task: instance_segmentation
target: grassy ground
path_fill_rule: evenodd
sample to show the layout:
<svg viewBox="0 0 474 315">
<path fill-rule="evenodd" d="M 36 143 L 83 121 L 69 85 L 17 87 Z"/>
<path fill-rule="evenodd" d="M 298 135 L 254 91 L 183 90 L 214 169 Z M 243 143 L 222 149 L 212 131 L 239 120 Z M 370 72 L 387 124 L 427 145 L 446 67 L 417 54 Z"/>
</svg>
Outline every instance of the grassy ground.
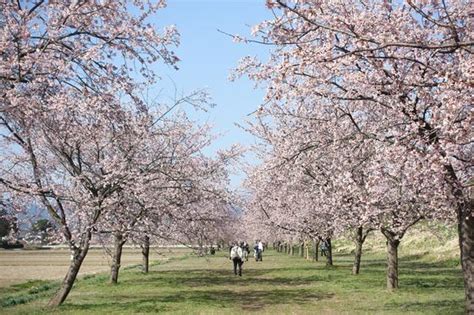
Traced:
<svg viewBox="0 0 474 315">
<path fill-rule="evenodd" d="M 216 256 L 207 259 L 188 255 L 154 263 L 149 274 L 142 274 L 138 268 L 129 268 L 121 273 L 118 285 L 112 286 L 107 283 L 107 274 L 89 275 L 79 280 L 64 305 L 54 310 L 44 309 L 48 298 L 54 292 L 55 284 L 50 282 L 39 282 L 20 285 L 0 291 L 1 314 L 85 314 L 104 313 L 119 314 L 142 313 L 205 314 L 242 314 L 256 312 L 269 314 L 463 314 L 463 284 L 460 270 L 455 260 L 435 261 L 418 256 L 402 256 L 400 264 L 400 289 L 393 293 L 385 291 L 385 259 L 382 253 L 366 255 L 363 260 L 360 276 L 350 276 L 351 255 L 339 253 L 335 255 L 335 266 L 331 268 L 324 267 L 324 262 L 311 262 L 295 256 L 290 256 L 266 250 L 263 262 L 250 261 L 244 264 L 244 273 L 242 277 L 235 277 L 231 271 L 231 262 L 219 251 Z M 11 306 L 12 297 L 23 297 L 26 303 Z"/>
</svg>

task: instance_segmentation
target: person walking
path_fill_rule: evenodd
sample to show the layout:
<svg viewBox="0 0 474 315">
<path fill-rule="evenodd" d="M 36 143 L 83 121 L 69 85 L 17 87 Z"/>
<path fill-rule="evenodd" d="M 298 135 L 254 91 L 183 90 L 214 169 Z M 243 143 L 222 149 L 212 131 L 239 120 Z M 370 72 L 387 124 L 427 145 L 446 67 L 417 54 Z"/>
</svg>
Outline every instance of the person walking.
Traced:
<svg viewBox="0 0 474 315">
<path fill-rule="evenodd" d="M 258 248 L 258 240 L 256 240 L 254 246 L 253 245 L 254 253 L 254 257 L 257 262 L 258 260 L 258 256 L 259 258 L 258 251 L 259 253 Z"/>
<path fill-rule="evenodd" d="M 249 250 L 249 246 L 247 242 L 243 242 L 242 241 L 241 246 L 243 253 L 243 258 L 246 260 L 244 261 L 248 261 Z"/>
<path fill-rule="evenodd" d="M 230 259 L 233 261 L 234 273 L 236 275 L 242 276 L 242 266 L 244 262 L 243 259 L 243 253 L 242 249 L 239 245 L 238 242 L 235 242 L 233 247 L 231 248 L 230 253 Z"/>
<path fill-rule="evenodd" d="M 325 239 L 321 244 L 320 246 L 321 252 L 321 256 L 327 256 L 327 254 L 328 248 L 327 243 Z"/>
<path fill-rule="evenodd" d="M 263 261 L 263 258 L 264 246 L 263 242 L 260 240 L 258 243 L 259 256 L 259 260 L 262 261 Z"/>
</svg>

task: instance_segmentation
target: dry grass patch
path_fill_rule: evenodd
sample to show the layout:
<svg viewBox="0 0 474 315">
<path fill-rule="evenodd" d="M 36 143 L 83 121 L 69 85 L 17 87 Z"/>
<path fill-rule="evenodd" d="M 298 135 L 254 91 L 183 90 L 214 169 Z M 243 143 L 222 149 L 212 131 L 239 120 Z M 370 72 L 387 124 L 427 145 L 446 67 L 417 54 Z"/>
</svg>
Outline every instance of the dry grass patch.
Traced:
<svg viewBox="0 0 474 315">
<path fill-rule="evenodd" d="M 60 280 L 65 276 L 70 262 L 70 252 L 66 249 L 46 249 L 44 250 L 0 250 L 0 288 L 4 288 L 12 285 L 34 280 Z M 79 276 L 109 271 L 110 266 L 110 257 L 106 255 L 103 249 L 95 248 L 90 250 L 81 268 Z M 125 267 L 141 263 L 141 250 L 138 248 L 125 248 L 123 252 L 122 265 Z M 172 256 L 181 255 L 185 252 L 189 252 L 189 249 L 175 249 L 171 251 L 167 249 L 151 249 L 151 260 L 163 259 L 167 259 Z"/>
</svg>

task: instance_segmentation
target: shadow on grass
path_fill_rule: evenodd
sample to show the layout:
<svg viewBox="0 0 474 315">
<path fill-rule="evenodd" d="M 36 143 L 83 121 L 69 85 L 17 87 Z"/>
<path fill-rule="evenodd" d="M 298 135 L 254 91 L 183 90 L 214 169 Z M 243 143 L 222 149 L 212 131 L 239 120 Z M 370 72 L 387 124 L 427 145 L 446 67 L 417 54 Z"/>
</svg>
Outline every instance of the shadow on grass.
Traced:
<svg viewBox="0 0 474 315">
<path fill-rule="evenodd" d="M 183 269 L 181 265 L 173 269 L 162 270 L 156 269 L 147 274 L 138 275 L 139 271 L 131 269 L 124 273 L 118 285 L 111 287 L 107 284 L 108 274 L 86 276 L 77 283 L 78 295 L 87 292 L 82 298 L 69 300 L 59 309 L 66 311 L 88 311 L 92 313 L 117 312 L 128 313 L 195 312 L 201 310 L 212 310 L 218 313 L 219 309 L 230 311 L 261 311 L 268 306 L 307 304 L 316 307 L 318 302 L 332 299 L 336 294 L 338 299 L 349 297 L 356 292 L 372 295 L 385 288 L 385 275 L 386 263 L 385 259 L 374 256 L 363 259 L 360 276 L 351 276 L 352 255 L 336 256 L 335 267 L 326 268 L 324 262 L 314 263 L 291 259 L 280 264 L 275 260 L 270 264 L 244 264 L 244 273 L 242 277 L 234 276 L 230 264 L 222 264 L 222 269 L 207 269 L 209 263 L 202 268 L 189 262 L 193 269 Z M 442 262 L 438 263 L 424 262 L 414 255 L 400 259 L 400 292 L 408 293 L 386 303 L 379 298 L 379 306 L 390 311 L 404 310 L 414 312 L 438 311 L 451 314 L 463 307 L 462 299 L 450 299 L 441 293 L 451 290 L 462 290 L 463 285 L 461 272 Z M 423 297 L 423 301 L 416 301 L 417 296 Z M 383 296 L 389 297 L 384 290 Z M 217 265 L 223 261 L 215 261 Z M 350 307 L 359 305 L 355 303 Z"/>
<path fill-rule="evenodd" d="M 314 268 L 303 268 L 293 269 L 295 273 L 307 272 L 312 272 L 306 276 L 296 276 L 292 274 L 287 274 L 288 269 L 282 268 L 270 268 L 268 269 L 244 269 L 242 278 L 234 275 L 231 269 L 225 270 L 211 270 L 197 269 L 187 270 L 181 274 L 171 270 L 150 272 L 147 276 L 138 280 L 134 278 L 122 280 L 123 285 L 131 285 L 138 284 L 137 281 L 141 284 L 147 283 L 152 284 L 166 285 L 173 287 L 179 286 L 190 287 L 222 286 L 237 285 L 241 287 L 264 286 L 292 286 L 309 285 L 317 281 L 326 281 L 335 280 L 331 274 L 317 273 L 313 273 Z M 343 278 L 344 274 L 339 276 Z"/>
<path fill-rule="evenodd" d="M 170 294 L 163 293 L 145 298 L 137 296 L 137 300 L 130 296 L 126 302 L 120 302 L 120 298 L 117 302 L 112 302 L 108 299 L 100 300 L 94 303 L 67 304 L 62 307 L 63 310 L 88 310 L 93 311 L 111 308 L 115 310 L 135 312 L 158 312 L 178 310 L 183 310 L 183 304 L 187 304 L 189 307 L 196 308 L 200 307 L 225 308 L 239 307 L 244 310 L 251 311 L 255 311 L 260 310 L 269 305 L 280 305 L 294 303 L 315 303 L 322 300 L 331 298 L 334 295 L 330 293 L 316 292 L 314 290 L 296 289 L 247 290 L 239 291 L 227 290 L 205 290 L 182 291 Z"/>
<path fill-rule="evenodd" d="M 368 286 L 384 288 L 386 264 L 385 259 L 371 259 L 363 262 L 360 276 L 350 275 L 350 268 L 343 265 L 336 265 L 330 269 L 320 264 L 318 265 L 308 264 L 304 266 L 293 266 L 289 273 L 289 268 L 274 268 L 258 269 L 254 266 L 244 270 L 242 278 L 234 277 L 231 268 L 214 270 L 200 269 L 189 269 L 184 272 L 178 272 L 174 270 L 160 271 L 155 271 L 140 279 L 140 284 L 161 285 L 173 287 L 183 287 L 220 286 L 237 285 L 241 287 L 280 286 L 300 286 L 311 285 L 317 282 L 333 283 L 347 289 L 356 289 Z M 400 287 L 405 288 L 419 289 L 428 288 L 439 288 L 462 289 L 463 285 L 461 271 L 453 268 L 448 268 L 442 263 L 426 263 L 414 260 L 409 257 L 400 261 Z M 124 285 L 136 285 L 137 278 L 121 280 Z"/>
<path fill-rule="evenodd" d="M 321 292 L 317 289 L 304 287 L 318 281 L 328 281 L 314 272 L 313 266 L 292 269 L 288 275 L 288 268 L 276 268 L 258 269 L 250 268 L 244 271 L 244 277 L 234 276 L 230 268 L 225 270 L 188 269 L 184 272 L 175 270 L 155 271 L 137 278 L 134 273 L 130 273 L 130 277 L 123 277 L 119 284 L 113 287 L 119 291 L 113 294 L 116 302 L 111 302 L 109 293 L 105 292 L 94 295 L 94 301 L 84 300 L 77 304 L 66 303 L 61 309 L 66 310 L 90 310 L 91 312 L 107 310 L 125 312 L 150 312 L 154 313 L 180 311 L 197 308 L 210 309 L 239 309 L 249 311 L 255 311 L 260 310 L 269 305 L 278 305 L 299 303 L 303 304 L 312 303 L 333 297 L 334 293 L 326 292 Z M 294 272 L 305 272 L 306 276 L 295 276 Z M 133 293 L 136 287 L 140 292 Z M 96 283 L 90 283 L 93 287 Z"/>
<path fill-rule="evenodd" d="M 463 304 L 464 306 L 464 301 L 461 297 L 460 299 L 448 299 L 434 300 L 422 302 L 392 302 L 385 305 L 385 309 L 391 311 L 401 311 L 418 312 L 422 313 L 429 309 L 432 314 L 464 314 Z"/>
</svg>

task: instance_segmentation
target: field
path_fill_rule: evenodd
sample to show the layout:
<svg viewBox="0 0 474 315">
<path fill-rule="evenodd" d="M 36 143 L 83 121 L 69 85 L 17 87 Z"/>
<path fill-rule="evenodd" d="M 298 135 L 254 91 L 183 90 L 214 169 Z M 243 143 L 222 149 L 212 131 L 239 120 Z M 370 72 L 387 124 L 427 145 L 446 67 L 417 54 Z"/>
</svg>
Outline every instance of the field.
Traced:
<svg viewBox="0 0 474 315">
<path fill-rule="evenodd" d="M 154 260 L 149 274 L 142 274 L 137 266 L 127 267 L 121 274 L 118 285 L 113 286 L 108 283 L 107 272 L 81 277 L 64 305 L 55 310 L 45 309 L 45 304 L 57 285 L 54 281 L 35 281 L 2 289 L 0 293 L 1 313 L 10 314 L 83 314 L 106 313 L 120 314 L 141 313 L 204 314 L 243 314 L 256 312 L 266 314 L 407 314 L 463 314 L 463 285 L 460 268 L 456 259 L 436 260 L 428 255 L 401 254 L 400 269 L 400 289 L 395 292 L 385 291 L 385 259 L 383 253 L 372 252 L 364 256 L 360 275 L 353 277 L 350 273 L 352 258 L 348 253 L 335 253 L 335 267 L 326 267 L 323 261 L 315 262 L 269 250 L 265 252 L 263 262 L 250 261 L 244 264 L 244 275 L 238 278 L 232 274 L 230 262 L 222 251 L 209 258 L 202 258 L 182 252 L 173 254 L 166 259 Z M 135 258 L 129 256 L 129 262 L 133 263 Z"/>
<path fill-rule="evenodd" d="M 18 284 L 30 280 L 54 280 L 63 278 L 67 270 L 70 257 L 69 250 L 65 249 L 35 250 L 0 250 L 0 289 L 14 284 Z M 80 271 L 80 275 L 92 274 L 109 270 L 109 263 L 110 257 L 101 249 L 91 249 Z M 141 263 L 141 258 L 140 249 L 134 248 L 124 248 L 122 259 L 122 266 L 132 265 Z M 151 254 L 157 256 L 156 259 L 168 257 L 172 254 L 166 249 L 161 249 L 157 250 L 152 250 Z M 175 251 L 173 255 L 182 254 L 182 250 Z"/>
</svg>

